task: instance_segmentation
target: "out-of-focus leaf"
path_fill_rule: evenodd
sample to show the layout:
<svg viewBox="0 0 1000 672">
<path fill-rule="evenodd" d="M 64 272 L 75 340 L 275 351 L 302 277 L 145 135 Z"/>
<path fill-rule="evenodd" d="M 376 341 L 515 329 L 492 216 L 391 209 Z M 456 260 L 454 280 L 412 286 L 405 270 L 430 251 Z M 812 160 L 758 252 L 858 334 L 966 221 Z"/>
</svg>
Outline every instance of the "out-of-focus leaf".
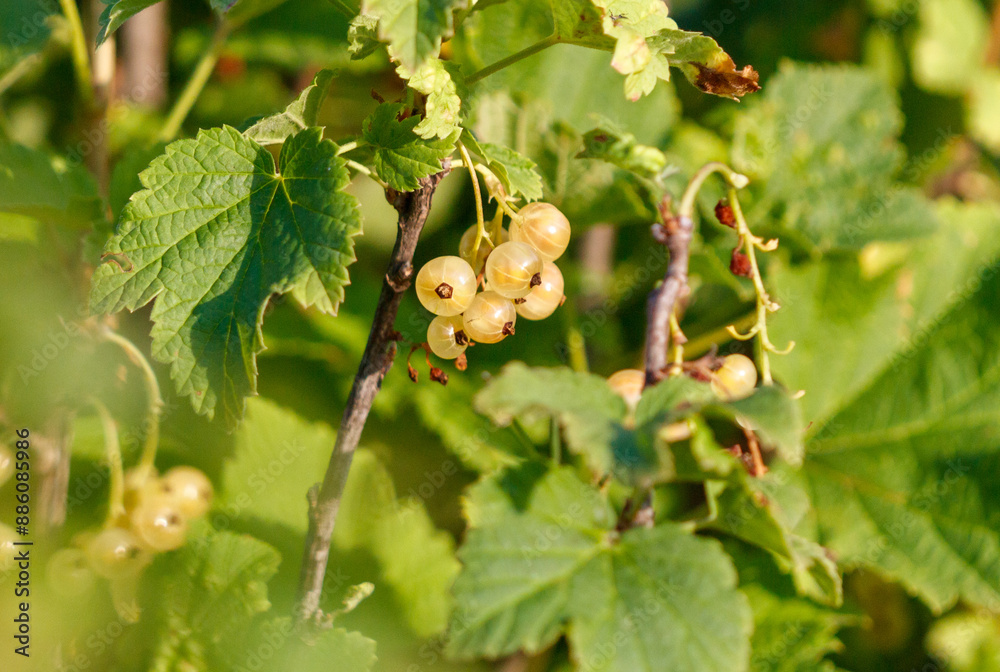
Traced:
<svg viewBox="0 0 1000 672">
<path fill-rule="evenodd" d="M 262 145 L 283 143 L 289 136 L 316 125 L 319 112 L 331 83 L 337 74 L 333 70 L 323 69 L 318 72 L 314 78 L 313 83 L 304 89 L 296 100 L 289 104 L 283 112 L 261 119 L 244 131 L 244 136 Z"/>
</svg>

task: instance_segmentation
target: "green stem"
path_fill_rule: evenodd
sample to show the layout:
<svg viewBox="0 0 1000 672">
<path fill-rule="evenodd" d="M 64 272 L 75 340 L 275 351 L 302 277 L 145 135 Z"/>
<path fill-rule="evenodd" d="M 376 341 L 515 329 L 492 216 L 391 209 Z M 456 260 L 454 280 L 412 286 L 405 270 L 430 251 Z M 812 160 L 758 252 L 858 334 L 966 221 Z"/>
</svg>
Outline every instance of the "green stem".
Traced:
<svg viewBox="0 0 1000 672">
<path fill-rule="evenodd" d="M 29 72 L 31 68 L 38 60 L 38 56 L 34 54 L 22 59 L 17 63 L 2 77 L 0 77 L 0 96 L 23 76 Z"/>
<path fill-rule="evenodd" d="M 383 189 L 387 189 L 388 185 L 375 174 L 372 170 L 360 163 L 349 159 L 345 159 L 346 164 L 358 172 L 366 175 L 382 187 Z"/>
<path fill-rule="evenodd" d="M 155 460 L 159 439 L 159 420 L 163 403 L 156 375 L 148 361 L 139 349 L 128 339 L 115 332 L 108 330 L 103 335 L 104 339 L 119 346 L 142 372 L 147 395 L 147 424 L 144 443 L 139 465 L 140 469 L 151 472 L 155 465 Z"/>
<path fill-rule="evenodd" d="M 551 417 L 550 422 L 550 449 L 552 461 L 557 465 L 561 464 L 562 458 L 562 443 L 560 433 L 560 427 L 557 419 Z"/>
<path fill-rule="evenodd" d="M 503 69 L 517 62 L 533 55 L 560 42 L 557 35 L 553 34 L 513 54 L 479 70 L 466 78 L 466 84 L 470 85 Z"/>
<path fill-rule="evenodd" d="M 124 496 L 124 475 L 119 438 L 116 423 L 105 405 L 96 398 L 91 398 L 89 401 L 96 411 L 101 421 L 104 437 L 106 453 L 110 472 L 110 484 L 109 507 L 106 526 L 111 526 L 125 515 Z"/>
<path fill-rule="evenodd" d="M 477 232 L 475 242 L 471 254 L 471 259 L 477 259 L 480 246 L 484 236 L 489 240 L 486 234 L 481 192 L 477 174 L 471 157 L 467 149 L 463 143 L 459 142 L 457 144 L 460 153 L 462 154 L 465 165 L 469 171 L 474 191 L 477 220 Z M 491 248 L 493 243 L 490 240 Z"/>
<path fill-rule="evenodd" d="M 358 141 L 353 141 L 339 145 L 336 153 L 338 156 L 349 152 L 359 147 L 360 146 Z"/>
<path fill-rule="evenodd" d="M 214 69 L 230 31 L 230 26 L 224 21 L 220 21 L 217 26 L 207 49 L 202 55 L 184 89 L 172 108 L 160 135 L 160 139 L 164 142 L 169 142 L 178 134 L 184 121 L 190 112 L 208 81 Z"/>
<path fill-rule="evenodd" d="M 735 320 L 731 325 L 722 327 L 694 338 L 685 344 L 685 351 L 689 357 L 696 357 L 709 351 L 712 346 L 727 338 L 730 332 L 730 326 L 741 331 L 751 328 L 756 322 L 757 318 L 757 313 L 755 309 L 753 312 L 743 315 Z"/>
<path fill-rule="evenodd" d="M 699 190 L 707 178 L 712 174 L 717 172 L 721 174 L 733 188 L 740 189 L 746 186 L 749 182 L 747 177 L 735 171 L 728 166 L 720 162 L 710 162 L 702 167 L 691 179 L 683 195 L 678 211 L 678 217 L 693 217 L 695 199 Z"/>
<path fill-rule="evenodd" d="M 71 53 L 74 70 L 74 74 L 84 100 L 89 104 L 93 102 L 94 96 L 89 59 L 88 46 L 79 12 L 75 0 L 60 0 L 60 4 L 70 29 L 71 37 Z"/>
</svg>

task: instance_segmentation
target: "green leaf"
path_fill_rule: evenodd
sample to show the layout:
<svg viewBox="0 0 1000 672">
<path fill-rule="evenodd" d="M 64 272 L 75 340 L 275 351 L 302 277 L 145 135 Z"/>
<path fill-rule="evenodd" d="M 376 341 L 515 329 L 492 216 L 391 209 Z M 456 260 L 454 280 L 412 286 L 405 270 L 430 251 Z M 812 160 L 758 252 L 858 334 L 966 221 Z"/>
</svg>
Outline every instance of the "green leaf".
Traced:
<svg viewBox="0 0 1000 672">
<path fill-rule="evenodd" d="M 355 455 L 346 489 L 343 495 L 334 536 L 334 546 L 339 549 L 366 548 L 379 562 L 382 579 L 376 586 L 387 584 L 398 594 L 401 612 L 414 632 L 421 637 L 432 637 L 446 629 L 452 605 L 449 589 L 459 571 L 459 565 L 454 553 L 454 545 L 451 536 L 435 527 L 421 501 L 414 499 L 404 502 L 397 502 L 391 476 L 372 453 L 362 450 Z"/>
<path fill-rule="evenodd" d="M 656 178 L 662 174 L 667 165 L 667 159 L 660 150 L 637 142 L 635 136 L 620 129 L 612 122 L 606 121 L 584 135 L 584 149 L 577 154 L 577 158 L 598 159 L 632 172 L 645 178 Z"/>
<path fill-rule="evenodd" d="M 403 109 L 402 104 L 382 104 L 362 123 L 363 139 L 369 143 L 374 151 L 374 165 L 377 175 L 391 187 L 399 191 L 411 191 L 418 188 L 420 179 L 436 174 L 442 170 L 442 161 L 451 155 L 457 137 L 426 141 L 415 134 L 414 129 L 421 121 L 417 116 L 399 120 L 398 115 Z"/>
<path fill-rule="evenodd" d="M 833 665 L 824 659 L 828 654 L 838 652 L 842 647 L 835 634 L 840 629 L 854 620 L 829 610 L 818 607 L 806 601 L 789 598 L 780 598 L 757 585 L 752 584 L 742 588 L 753 607 L 755 627 L 751 645 L 752 651 L 750 669 L 760 672 L 807 672 L 832 671 Z"/>
<path fill-rule="evenodd" d="M 997 295 L 1000 290 L 1000 259 L 994 234 L 1000 222 L 996 206 L 943 206 L 943 218 L 950 226 L 911 255 L 913 265 L 894 276 L 912 283 L 903 317 L 880 284 L 892 284 L 893 277 L 868 287 L 851 277 L 830 279 L 824 292 L 835 301 L 821 318 L 837 326 L 829 336 L 846 337 L 836 344 L 859 343 L 869 351 L 861 371 L 855 365 L 849 388 L 824 396 L 813 425 L 801 482 L 789 479 L 789 488 L 803 487 L 810 495 L 817 511 L 800 526 L 837 554 L 843 564 L 873 567 L 921 597 L 934 611 L 943 611 L 960 599 L 973 604 L 991 604 L 1000 598 L 1000 567 L 995 560 L 1000 550 L 1000 499 L 993 475 L 999 467 L 995 410 L 1000 402 L 1000 336 L 994 327 Z M 835 386 L 859 358 L 852 347 L 829 361 L 830 375 L 822 384 Z M 848 312 L 839 294 L 845 284 L 872 294 Z M 800 360 L 779 364 L 781 374 L 796 382 L 812 374 Z M 850 330 L 836 323 L 851 322 Z"/>
<path fill-rule="evenodd" d="M 479 143 L 474 134 L 465 129 L 461 139 L 467 145 L 468 149 L 482 158 L 491 172 L 496 176 L 509 196 L 514 197 L 521 195 L 529 202 L 542 198 L 543 182 L 536 165 L 532 160 L 505 146 L 491 143 Z"/>
<path fill-rule="evenodd" d="M 789 396 L 787 391 L 776 386 L 761 386 L 750 396 L 744 399 L 727 403 L 727 409 L 757 434 L 764 445 L 774 447 L 783 460 L 793 466 L 801 466 L 804 450 L 803 441 L 804 427 L 799 404 Z"/>
<path fill-rule="evenodd" d="M 437 58 L 430 58 L 414 71 L 401 63 L 395 71 L 415 90 L 426 96 L 422 121 L 413 128 L 413 132 L 423 138 L 448 138 L 460 130 L 461 102 L 455 78 L 460 76 L 457 67 Z"/>
<path fill-rule="evenodd" d="M 462 5 L 462 0 L 363 0 L 362 13 L 378 18 L 379 39 L 388 43 L 393 54 L 410 71 L 416 70 L 429 58 L 437 55 L 443 37 L 450 35 L 453 27 L 453 10 Z"/>
<path fill-rule="evenodd" d="M 256 392 L 256 355 L 263 347 L 260 323 L 269 297 L 290 291 L 303 306 L 316 305 L 322 312 L 335 313 L 348 283 L 346 268 L 354 260 L 353 237 L 361 231 L 355 198 L 342 192 L 350 177 L 332 142 L 321 140 L 321 129 L 305 130 L 286 141 L 279 158 L 278 175 L 271 154 L 230 127 L 199 132 L 197 138 L 173 142 L 141 177 L 145 190 L 133 196 L 104 254 L 116 263 L 101 265 L 94 273 L 90 305 L 98 314 L 138 308 L 155 299 L 152 315 L 152 354 L 157 360 L 171 363 L 171 375 L 180 394 L 190 395 L 195 409 L 210 416 L 220 407 L 230 422 L 241 417 L 245 397 Z"/>
<path fill-rule="evenodd" d="M 262 145 L 279 144 L 300 131 L 316 125 L 321 106 L 326 97 L 330 85 L 336 75 L 335 71 L 324 69 L 317 73 L 311 85 L 302 90 L 298 98 L 289 105 L 283 112 L 260 119 L 243 133 L 245 137 Z"/>
<path fill-rule="evenodd" d="M 351 21 L 348 33 L 348 51 L 351 55 L 351 60 L 360 60 L 375 52 L 381 45 L 378 39 L 378 17 L 360 13 Z"/>
<path fill-rule="evenodd" d="M 616 534 L 614 512 L 597 490 L 581 482 L 570 467 L 543 472 L 534 466 L 492 477 L 475 486 L 468 495 L 468 512 L 472 528 L 460 553 L 464 568 L 454 587 L 458 602 L 448 646 L 451 653 L 463 657 L 478 656 L 497 657 L 522 649 L 530 653 L 546 648 L 562 633 L 567 632 L 572 655 L 584 672 L 667 668 L 679 671 L 747 670 L 751 618 L 747 601 L 735 588 L 736 572 L 717 542 L 696 537 L 672 523 Z"/>
<path fill-rule="evenodd" d="M 157 605 L 161 633 L 157 638 L 150 669 L 158 672 L 172 670 L 209 670 L 207 659 L 225 652 L 216 651 L 215 646 L 222 639 L 247 627 L 254 616 L 270 609 L 266 582 L 276 573 L 281 557 L 272 547 L 251 537 L 227 532 L 209 531 L 201 535 L 192 535 L 187 544 L 173 559 L 170 565 L 171 571 L 158 592 L 161 598 Z"/>
<path fill-rule="evenodd" d="M 926 637 L 926 649 L 936 659 L 946 664 L 948 670 L 955 672 L 1000 672 L 1000 644 L 996 636 L 998 624 L 996 614 L 986 610 L 951 614 L 934 622 Z"/>
<path fill-rule="evenodd" d="M 743 96 L 760 90 L 758 73 L 749 65 L 737 71 L 734 61 L 712 38 L 699 33 L 667 28 L 662 30 L 650 41 L 659 56 L 663 57 L 671 66 L 678 67 L 691 83 L 704 92 L 737 100 Z"/>
<path fill-rule="evenodd" d="M 601 377 L 564 368 L 553 369 L 529 368 L 518 361 L 505 366 L 501 373 L 492 379 L 475 398 L 475 407 L 501 425 L 509 424 L 514 417 L 523 415 L 557 418 L 564 431 L 567 444 L 571 449 L 585 456 L 593 468 L 600 471 L 608 471 L 611 466 L 611 443 L 615 434 L 615 426 L 624 419 L 626 410 L 625 402 L 607 384 Z"/>
<path fill-rule="evenodd" d="M 0 212 L 24 215 L 52 224 L 77 228 L 86 228 L 102 218 L 101 200 L 95 183 L 86 170 L 74 165 L 67 165 L 65 160 L 52 158 L 41 152 L 16 144 L 0 143 Z"/>
<path fill-rule="evenodd" d="M 897 139 L 903 123 L 894 95 L 877 76 L 854 66 L 807 66 L 786 64 L 769 83 L 765 95 L 737 119 L 733 150 L 734 167 L 762 184 L 753 186 L 758 203 L 747 213 L 751 222 L 773 217 L 790 239 L 808 241 L 815 250 L 858 249 L 870 241 L 907 239 L 931 232 L 936 224 L 933 211 L 917 190 L 894 181 L 903 166 L 904 152 Z"/>
<path fill-rule="evenodd" d="M 323 629 L 316 632 L 298 632 L 289 617 L 271 619 L 256 631 L 256 640 L 249 642 L 251 655 L 247 655 L 245 661 L 234 669 L 252 669 L 258 658 L 252 655 L 254 645 L 260 642 L 281 642 L 280 646 L 269 656 L 263 668 L 264 672 L 284 672 L 291 669 L 297 672 L 367 672 L 376 665 L 376 642 L 356 632 L 350 632 L 342 628 Z"/>
<path fill-rule="evenodd" d="M 96 40 L 98 47 L 127 20 L 136 14 L 150 6 L 156 4 L 161 0 L 102 0 L 107 5 L 101 14 L 98 21 L 98 32 Z"/>
<path fill-rule="evenodd" d="M 248 399 L 245 419 L 236 433 L 232 457 L 227 461 L 223 474 L 219 505 L 225 509 L 238 510 L 240 516 L 252 519 L 255 524 L 280 524 L 300 534 L 305 534 L 308 521 L 308 505 L 305 496 L 289 497 L 290 492 L 303 493 L 312 484 L 322 480 L 336 435 L 327 425 L 307 423 L 293 412 L 264 399 Z"/>
</svg>

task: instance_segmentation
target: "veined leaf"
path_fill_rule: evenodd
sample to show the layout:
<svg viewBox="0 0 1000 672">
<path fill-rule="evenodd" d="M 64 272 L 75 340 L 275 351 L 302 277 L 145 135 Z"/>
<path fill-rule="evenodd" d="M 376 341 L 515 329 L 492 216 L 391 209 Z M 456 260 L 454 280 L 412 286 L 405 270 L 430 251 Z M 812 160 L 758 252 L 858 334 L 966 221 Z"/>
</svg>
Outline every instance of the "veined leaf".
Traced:
<svg viewBox="0 0 1000 672">
<path fill-rule="evenodd" d="M 854 619 L 814 605 L 803 600 L 779 597 L 755 584 L 740 588 L 747 596 L 753 608 L 755 621 L 750 669 L 761 672 L 834 672 L 834 665 L 824 658 L 829 654 L 840 650 L 842 646 L 835 634 L 840 628 L 852 623 Z"/>
<path fill-rule="evenodd" d="M 460 555 L 465 566 L 454 587 L 459 606 L 453 618 L 449 647 L 453 655 L 497 657 L 521 649 L 531 653 L 547 647 L 562 633 L 567 631 L 572 655 L 584 672 L 606 671 L 627 672 L 664 667 L 681 672 L 745 671 L 751 625 L 748 602 L 735 588 L 735 569 L 715 541 L 698 538 L 672 524 L 615 533 L 615 513 L 597 490 L 581 482 L 570 467 L 544 472 L 535 464 L 485 480 L 470 490 L 467 511 L 472 527 Z"/>
<path fill-rule="evenodd" d="M 313 83 L 304 89 L 296 100 L 291 103 L 283 112 L 260 119 L 244 132 L 244 136 L 262 145 L 283 143 L 288 137 L 317 124 L 319 111 L 326 97 L 330 84 L 336 75 L 335 71 L 324 69 L 318 72 L 314 78 Z"/>
<path fill-rule="evenodd" d="M 415 134 L 414 129 L 421 121 L 418 117 L 409 117 L 400 121 L 397 116 L 403 109 L 402 104 L 380 104 L 363 123 L 363 137 L 371 146 L 374 151 L 374 163 L 376 174 L 391 187 L 399 191 L 411 191 L 418 188 L 420 179 L 436 174 L 442 170 L 442 161 L 452 154 L 457 136 L 435 140 L 424 140 Z"/>
<path fill-rule="evenodd" d="M 360 14 L 351 21 L 348 33 L 349 46 L 348 51 L 351 55 L 352 60 L 360 60 L 375 52 L 381 45 L 378 39 L 378 18 L 367 14 Z"/>
<path fill-rule="evenodd" d="M 453 11 L 461 4 L 461 0 L 363 0 L 362 13 L 378 18 L 378 34 L 382 41 L 388 43 L 393 53 L 408 70 L 415 71 L 429 58 L 437 55 L 443 37 L 451 33 L 453 26 Z"/>
<path fill-rule="evenodd" d="M 140 178 L 147 189 L 133 196 L 104 255 L 114 261 L 96 269 L 90 299 L 94 312 L 133 310 L 155 299 L 152 353 L 157 360 L 171 363 L 171 373 L 180 394 L 190 395 L 197 411 L 211 415 L 220 407 L 231 422 L 242 416 L 244 398 L 256 391 L 256 355 L 263 347 L 260 325 L 266 304 L 271 295 L 290 292 L 305 306 L 315 305 L 324 312 L 335 313 L 349 281 L 346 267 L 354 261 L 353 238 L 361 229 L 355 198 L 342 192 L 350 177 L 332 142 L 321 140 L 321 129 L 304 130 L 284 143 L 277 172 L 271 154 L 230 127 L 202 131 L 197 138 L 173 142 Z"/>
<path fill-rule="evenodd" d="M 402 63 L 396 68 L 397 72 L 403 79 L 407 80 L 410 87 L 426 96 L 424 108 L 423 120 L 413 128 L 413 132 L 423 138 L 447 138 L 460 129 L 460 116 L 462 100 L 459 95 L 456 77 L 460 76 L 457 68 L 437 58 L 431 58 L 413 71 Z"/>
</svg>

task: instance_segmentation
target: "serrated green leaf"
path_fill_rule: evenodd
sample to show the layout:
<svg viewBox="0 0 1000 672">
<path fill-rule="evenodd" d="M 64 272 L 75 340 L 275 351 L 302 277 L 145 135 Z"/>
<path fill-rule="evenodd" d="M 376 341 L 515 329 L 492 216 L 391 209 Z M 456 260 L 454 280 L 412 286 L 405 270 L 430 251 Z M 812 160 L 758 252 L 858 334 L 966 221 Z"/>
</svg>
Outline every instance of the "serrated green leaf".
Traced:
<svg viewBox="0 0 1000 672">
<path fill-rule="evenodd" d="M 461 140 L 467 145 L 469 150 L 481 157 L 489 168 L 501 183 L 508 195 L 512 197 L 522 196 L 529 201 L 538 200 L 542 196 L 543 185 L 541 176 L 538 172 L 536 164 L 530 159 L 507 147 L 491 143 L 479 143 L 474 134 L 465 129 Z"/>
<path fill-rule="evenodd" d="M 697 381 L 685 376 L 672 376 L 651 387 L 645 389 L 635 410 L 635 424 L 640 426 L 655 422 L 671 422 L 691 413 L 699 411 L 705 404 L 718 403 L 718 398 L 707 383 Z"/>
<path fill-rule="evenodd" d="M 575 372 L 569 369 L 529 368 L 518 361 L 506 366 L 500 374 L 492 379 L 475 398 L 475 407 L 499 424 L 508 424 L 515 415 L 538 415 L 557 419 L 563 428 L 568 447 L 585 456 L 594 469 L 608 471 L 612 464 L 611 447 L 616 425 L 625 419 L 626 406 L 621 397 L 614 393 L 603 378 L 591 374 Z"/>
<path fill-rule="evenodd" d="M 297 99 L 287 106 L 283 112 L 262 118 L 243 132 L 244 136 L 262 145 L 279 144 L 300 131 L 316 125 L 320 109 L 326 97 L 330 85 L 337 73 L 329 69 L 322 69 L 315 76 L 312 83 L 301 92 Z"/>
<path fill-rule="evenodd" d="M 375 52 L 381 45 L 378 38 L 378 17 L 360 13 L 351 21 L 348 33 L 348 51 L 351 55 L 352 60 L 360 60 Z"/>
<path fill-rule="evenodd" d="M 86 228 L 102 218 L 100 197 L 95 183 L 88 173 L 78 166 L 67 165 L 63 159 L 55 159 L 41 152 L 17 144 L 0 143 L 0 212 L 24 215 L 49 223 L 77 228 Z"/>
<path fill-rule="evenodd" d="M 334 547 L 341 549 L 366 549 L 378 560 L 382 578 L 375 586 L 387 584 L 399 595 L 400 610 L 414 632 L 422 637 L 432 637 L 446 628 L 452 605 L 449 589 L 459 570 L 451 536 L 435 527 L 421 501 L 414 499 L 398 503 L 390 474 L 372 453 L 362 450 L 356 454 L 342 500 L 334 535 Z"/>
<path fill-rule="evenodd" d="M 453 26 L 453 11 L 460 6 L 462 0 L 363 0 L 362 13 L 378 18 L 378 30 L 380 39 L 388 44 L 396 58 L 410 71 L 416 70 L 429 58 L 437 55 L 443 38 L 451 33 Z"/>
<path fill-rule="evenodd" d="M 323 629 L 318 633 L 296 633 L 290 618 L 282 618 L 273 620 L 269 625 L 272 632 L 281 633 L 289 633 L 284 640 L 282 647 L 271 656 L 265 669 L 270 672 L 283 672 L 289 670 L 300 672 L 366 672 L 374 667 L 376 662 L 376 642 L 356 632 L 350 632 L 342 628 Z M 274 641 L 264 639 L 259 641 Z"/>
<path fill-rule="evenodd" d="M 637 142 L 635 136 L 624 131 L 611 122 L 605 121 L 603 123 L 583 136 L 584 148 L 577 154 L 577 158 L 598 159 L 637 174 L 645 178 L 657 178 L 667 166 L 667 159 L 660 150 Z"/>
<path fill-rule="evenodd" d="M 156 4 L 161 0 L 102 0 L 106 5 L 98 20 L 98 32 L 96 40 L 98 47 L 126 21 L 136 14 L 150 6 Z"/>
<path fill-rule="evenodd" d="M 729 559 L 714 541 L 698 538 L 671 524 L 614 533 L 615 513 L 597 490 L 581 482 L 569 467 L 545 473 L 533 466 L 487 479 L 470 490 L 468 505 L 472 529 L 460 554 L 465 566 L 454 587 L 459 606 L 453 620 L 448 649 L 455 655 L 496 657 L 521 649 L 530 653 L 546 648 L 562 633 L 567 631 L 572 655 L 584 672 L 666 668 L 681 671 L 746 670 L 751 615 L 745 598 L 735 590 L 735 572 Z"/>
<path fill-rule="evenodd" d="M 803 487 L 811 496 L 816 512 L 802 522 L 802 529 L 838 554 L 842 564 L 872 567 L 902 583 L 937 612 L 962 599 L 974 604 L 991 604 L 1000 598 L 1000 535 L 997 485 L 990 475 L 1000 466 L 996 409 L 1000 404 L 1000 341 L 993 325 L 1000 282 L 996 235 L 1000 214 L 994 206 L 944 206 L 941 217 L 949 227 L 910 254 L 911 266 L 867 285 L 848 275 L 829 279 L 817 288 L 832 301 L 822 313 L 839 348 L 856 342 L 828 364 L 829 376 L 821 384 L 840 388 L 812 402 L 814 415 L 801 484 L 789 478 L 789 488 Z M 814 373 L 800 360 L 778 363 L 779 375 L 798 383 Z M 890 294 L 899 278 L 911 284 L 904 299 Z M 853 285 L 854 309 L 846 308 L 840 292 Z M 803 297 L 802 310 L 815 310 L 815 304 Z M 838 381 L 847 375 L 852 384 L 840 387 Z M 829 349 L 829 340 L 809 346 Z"/>
<path fill-rule="evenodd" d="M 816 672 L 833 669 L 832 663 L 825 660 L 826 655 L 839 651 L 842 647 L 835 635 L 839 629 L 853 622 L 849 617 L 816 606 L 806 601 L 789 598 L 780 598 L 757 585 L 752 584 L 741 589 L 747 596 L 753 608 L 755 626 L 751 647 L 752 651 L 750 669 L 759 672 Z"/>
<path fill-rule="evenodd" d="M 430 58 L 414 71 L 401 63 L 395 71 L 415 90 L 426 96 L 422 121 L 413 128 L 413 132 L 425 139 L 437 137 L 442 139 L 454 135 L 460 128 L 460 116 L 462 99 L 459 95 L 455 77 L 460 77 L 457 67 L 436 58 Z"/>
<path fill-rule="evenodd" d="M 870 241 L 907 239 L 929 233 L 937 223 L 926 199 L 916 190 L 894 181 L 903 166 L 904 152 L 897 140 L 903 121 L 893 94 L 877 76 L 853 66 L 807 66 L 786 64 L 768 84 L 766 94 L 737 119 L 733 153 L 735 168 L 752 177 L 758 202 L 747 215 L 753 221 L 774 217 L 791 240 L 806 239 L 818 251 L 859 248 Z"/>
<path fill-rule="evenodd" d="M 804 451 L 803 442 L 804 427 L 800 407 L 797 400 L 793 400 L 787 391 L 776 386 L 762 386 L 755 390 L 748 398 L 727 403 L 727 409 L 756 433 L 766 446 L 774 447 L 781 458 L 792 466 L 801 466 Z"/>
<path fill-rule="evenodd" d="M 403 105 L 383 103 L 363 123 L 363 137 L 374 150 L 374 165 L 377 175 L 391 187 L 399 191 L 411 191 L 418 188 L 420 179 L 436 174 L 442 170 L 442 161 L 452 154 L 457 136 L 438 140 L 423 140 L 413 132 L 421 120 L 416 117 L 409 117 L 401 121 L 396 117 L 403 109 Z"/>
<path fill-rule="evenodd" d="M 291 292 L 300 303 L 334 314 L 348 282 L 346 267 L 354 260 L 353 237 L 361 231 L 355 198 L 342 192 L 350 177 L 332 142 L 321 140 L 321 129 L 304 130 L 284 143 L 277 175 L 271 154 L 230 127 L 199 132 L 198 138 L 173 142 L 141 177 L 145 190 L 133 196 L 105 253 L 116 262 L 102 265 L 94 273 L 90 304 L 95 312 L 133 310 L 155 299 L 152 353 L 157 360 L 169 363 L 178 393 L 190 395 L 195 409 L 211 416 L 220 407 L 230 422 L 242 416 L 244 398 L 256 391 L 256 355 L 263 347 L 260 326 L 266 304 L 271 295 Z"/>
</svg>

